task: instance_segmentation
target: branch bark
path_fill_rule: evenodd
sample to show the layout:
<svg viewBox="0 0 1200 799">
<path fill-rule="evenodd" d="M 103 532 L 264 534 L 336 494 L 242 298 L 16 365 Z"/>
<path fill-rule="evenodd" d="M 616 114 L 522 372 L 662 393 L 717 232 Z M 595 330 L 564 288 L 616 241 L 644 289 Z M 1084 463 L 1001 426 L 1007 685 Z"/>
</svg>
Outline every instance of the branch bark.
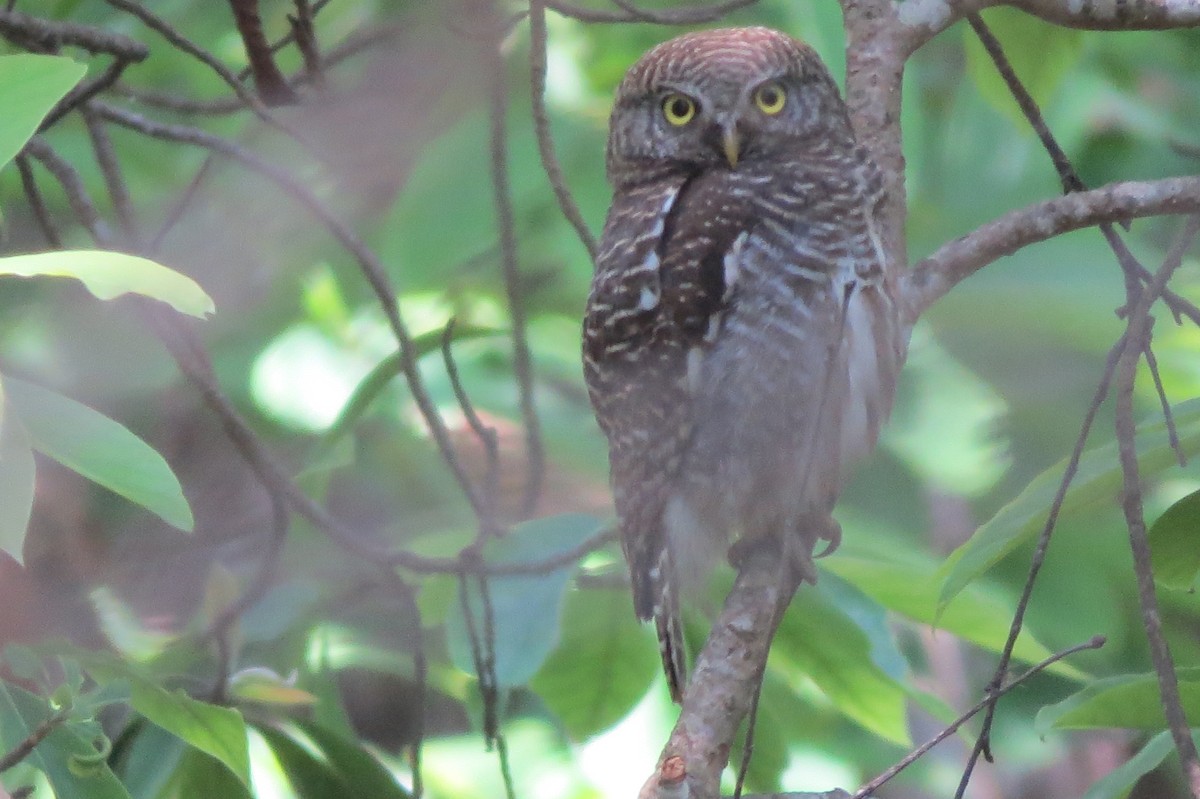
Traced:
<svg viewBox="0 0 1200 799">
<path fill-rule="evenodd" d="M 1200 4 L 1193 0 L 1007 0 L 907 0 L 898 4 L 897 17 L 900 24 L 897 34 L 904 40 L 906 50 L 910 53 L 963 17 L 994 6 L 1005 5 L 1015 7 L 1055 25 L 1086 30 L 1159 30 L 1200 26 Z"/>
<path fill-rule="evenodd" d="M 1149 216 L 1197 213 L 1200 209 L 1200 177 L 1178 177 L 1163 180 L 1114 183 L 1094 190 L 1065 195 L 1011 212 L 942 247 L 918 263 L 901 278 L 900 299 L 905 322 L 911 324 L 938 299 L 965 278 L 987 265 L 1026 246 L 1072 231 L 1106 222 Z"/>
<path fill-rule="evenodd" d="M 778 620 L 799 585 L 791 574 L 781 574 L 778 558 L 763 550 L 748 557 L 696 662 L 684 699 L 680 717 L 661 756 L 657 770 L 643 786 L 638 799 L 718 799 L 720 776 L 729 759 L 732 740 L 756 693 Z"/>
</svg>

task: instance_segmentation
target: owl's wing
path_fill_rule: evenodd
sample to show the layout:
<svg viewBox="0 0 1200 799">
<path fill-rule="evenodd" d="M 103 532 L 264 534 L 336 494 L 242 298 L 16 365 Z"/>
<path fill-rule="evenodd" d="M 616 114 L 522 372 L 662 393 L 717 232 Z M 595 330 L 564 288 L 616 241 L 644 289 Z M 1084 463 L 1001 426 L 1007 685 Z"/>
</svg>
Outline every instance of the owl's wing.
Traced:
<svg viewBox="0 0 1200 799">
<path fill-rule="evenodd" d="M 703 176 L 674 183 L 652 184 L 614 198 L 602 243 L 585 320 L 584 372 L 597 418 L 609 441 L 611 476 L 624 553 L 630 568 L 636 612 L 643 619 L 655 618 L 672 694 L 678 701 L 684 680 L 685 666 L 673 555 L 663 532 L 663 511 L 676 486 L 677 477 L 694 428 L 693 394 L 688 387 L 703 350 L 712 344 L 728 300 L 723 277 L 731 251 L 750 219 L 713 203 L 719 188 Z"/>
<path fill-rule="evenodd" d="M 636 612 L 644 620 L 651 617 L 658 593 L 654 572 L 663 553 L 662 512 L 690 427 L 689 399 L 682 383 L 686 367 L 678 331 L 664 309 L 662 272 L 666 236 L 680 185 L 667 184 L 631 191 L 614 199 L 604 233 L 584 323 L 584 365 L 589 393 L 598 421 L 609 442 L 611 478 L 624 553 L 630 566 Z"/>
</svg>

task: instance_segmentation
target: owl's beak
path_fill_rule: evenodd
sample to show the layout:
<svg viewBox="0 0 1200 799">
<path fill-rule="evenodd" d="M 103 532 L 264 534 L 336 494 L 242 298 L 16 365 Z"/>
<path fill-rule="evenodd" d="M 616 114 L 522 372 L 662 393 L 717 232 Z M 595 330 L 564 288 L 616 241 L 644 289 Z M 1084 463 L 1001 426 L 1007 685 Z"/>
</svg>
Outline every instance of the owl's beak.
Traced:
<svg viewBox="0 0 1200 799">
<path fill-rule="evenodd" d="M 735 123 L 722 126 L 722 148 L 725 156 L 731 167 L 736 167 L 739 158 L 741 142 Z"/>
</svg>

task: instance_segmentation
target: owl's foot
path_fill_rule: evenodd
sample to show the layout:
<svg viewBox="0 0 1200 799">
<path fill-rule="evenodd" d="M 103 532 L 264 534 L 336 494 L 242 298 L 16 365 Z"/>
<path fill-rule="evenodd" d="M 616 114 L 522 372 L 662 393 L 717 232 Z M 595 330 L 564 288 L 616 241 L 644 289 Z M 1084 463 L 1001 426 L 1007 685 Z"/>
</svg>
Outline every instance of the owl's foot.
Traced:
<svg viewBox="0 0 1200 799">
<path fill-rule="evenodd" d="M 727 558 L 734 569 L 739 571 L 756 557 L 765 556 L 785 567 L 789 568 L 804 582 L 816 583 L 817 574 L 813 560 L 811 538 L 807 535 L 798 535 L 792 532 L 779 536 L 756 536 L 740 538 L 729 547 Z M 831 534 L 840 535 L 840 530 L 834 521 L 835 528 Z M 832 547 L 827 547 L 826 552 L 831 551 Z"/>
<path fill-rule="evenodd" d="M 839 522 L 831 516 L 825 515 L 822 524 L 815 529 L 817 540 L 826 541 L 825 545 L 820 552 L 815 554 L 814 558 L 821 558 L 833 553 L 840 545 L 842 538 L 842 530 Z"/>
</svg>

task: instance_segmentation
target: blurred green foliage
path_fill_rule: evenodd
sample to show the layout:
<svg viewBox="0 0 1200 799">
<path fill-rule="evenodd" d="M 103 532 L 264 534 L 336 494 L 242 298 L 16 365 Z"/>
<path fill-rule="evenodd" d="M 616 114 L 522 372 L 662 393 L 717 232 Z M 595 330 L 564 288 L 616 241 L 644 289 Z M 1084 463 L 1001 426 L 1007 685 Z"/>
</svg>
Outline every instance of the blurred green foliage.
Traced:
<svg viewBox="0 0 1200 799">
<path fill-rule="evenodd" d="M 1 417 L 0 546 L 25 565 L 0 561 L 0 644 L 7 643 L 0 694 L 0 745 L 10 750 L 49 718 L 56 726 L 33 756 L 2 776 L 9 790 L 36 782 L 59 797 L 406 796 L 415 786 L 409 751 L 419 736 L 426 796 L 502 796 L 501 770 L 479 736 L 484 719 L 469 631 L 491 617 L 502 722 L 518 797 L 566 799 L 635 795 L 675 718 L 659 677 L 653 636 L 634 622 L 615 544 L 550 573 L 490 579 L 487 602 L 474 582 L 398 570 L 403 589 L 299 517 L 292 517 L 279 562 L 254 605 L 224 630 L 222 651 L 209 633 L 258 581 L 274 523 L 269 497 L 128 299 L 100 303 L 73 281 L 7 278 L 0 260 L 0 365 L 16 409 L 96 458 L 90 470 L 37 444 L 35 494 L 29 442 Z M 1122 332 L 1123 277 L 1099 233 L 1088 229 L 1018 252 L 960 284 L 917 325 L 893 420 L 878 454 L 861 466 L 838 511 L 846 539 L 784 619 L 766 676 L 749 791 L 849 789 L 887 767 L 981 695 L 1005 637 L 1033 543 L 1111 346 Z M 135 249 L 192 278 L 215 300 L 217 314 L 192 326 L 207 345 L 220 386 L 301 487 L 368 546 L 451 558 L 475 538 L 476 520 L 414 410 L 383 314 L 352 259 L 300 205 L 246 167 L 215 159 L 185 206 L 179 204 L 207 153 L 109 126 L 138 222 Z M 470 475 L 482 478 L 485 454 L 465 422 L 439 348 L 443 327 L 458 320 L 453 352 L 463 387 L 500 442 L 502 513 L 512 518 L 525 476 L 524 442 L 489 174 L 486 31 L 465 5 L 335 0 L 318 15 L 318 40 L 327 54 L 357 30 L 390 27 L 385 43 L 332 66 L 301 107 L 272 109 L 302 140 L 288 140 L 245 113 L 217 116 L 170 112 L 118 89 L 107 101 L 228 137 L 297 175 L 380 256 L 422 353 L 418 366 Z M 1111 411 L 1105 407 L 1034 596 L 1016 658 L 1025 664 L 1100 634 L 1109 642 L 1037 677 L 1001 702 L 992 744 L 1007 795 L 1119 797 L 1167 757 L 1117 493 Z M 538 516 L 482 550 L 489 563 L 534 560 L 571 549 L 611 520 L 603 440 L 590 415 L 579 367 L 579 321 L 590 275 L 586 252 L 560 214 L 539 160 L 530 115 L 526 28 L 518 22 L 507 42 L 511 176 L 524 298 L 549 470 Z M 985 14 L 1087 184 L 1195 173 L 1200 135 L 1200 32 L 1088 33 L 1055 28 L 1006 8 Z M 967 28 L 960 24 L 916 52 L 907 70 L 903 116 L 913 259 L 1009 210 L 1060 192 L 1054 170 Z M 588 25 L 549 14 L 547 109 L 566 179 L 592 229 L 599 231 L 609 196 L 602 169 L 606 119 L 614 85 L 638 55 L 673 31 L 645 24 Z M 1137 381 L 1142 459 L 1166 631 L 1183 673 L 1187 710 L 1199 719 L 1196 576 L 1200 470 L 1174 466 L 1152 381 L 1144 370 Z M 123 85 L 206 101 L 229 94 L 215 75 L 130 17 L 94 0 L 49 0 L 18 9 L 139 39 L 152 55 L 124 72 Z M 1188 452 L 1200 447 L 1194 402 L 1200 391 L 1200 332 L 1159 312 L 1154 352 Z M 845 66 L 840 13 L 834 2 L 761 1 L 725 21 L 775 26 L 810 41 L 839 77 Z M 31 72 L 1 71 L 0 132 L 0 158 L 19 147 L 76 70 L 66 67 L 35 101 Z M 152 10 L 236 70 L 246 55 L 226 8 L 189 0 L 166 0 Z M 1 256 L 47 249 L 14 166 L 0 169 Z M 79 173 L 108 226 L 115 211 L 79 113 L 70 115 L 43 136 Z M 957 779 L 962 746 L 951 742 L 904 773 L 894 796 L 949 796 Z M 67 246 L 93 247 L 54 179 L 33 167 Z M 1153 268 L 1174 233 L 1174 219 L 1134 223 L 1129 246 Z M 1108 768 L 1139 754 L 1103 781 L 1061 765 L 1107 744 Z M 1171 284 L 1179 294 L 1200 302 L 1200 262 L 1192 254 Z M 1184 796 L 1170 765 L 1145 780 L 1141 795 Z M 269 36 L 286 33 L 290 2 L 261 3 Z M 727 579 L 690 621 L 698 645 Z M 172 490 L 158 467 L 131 455 L 150 445 L 170 466 Z M 41 385 L 75 399 L 69 410 L 38 398 Z M 94 79 L 104 60 L 67 48 Z M 278 56 L 287 73 L 302 66 L 293 47 Z M 174 522 L 195 516 L 188 536 L 144 508 Z M 1075 728 L 1108 728 L 1100 738 L 1072 735 Z"/>
</svg>

